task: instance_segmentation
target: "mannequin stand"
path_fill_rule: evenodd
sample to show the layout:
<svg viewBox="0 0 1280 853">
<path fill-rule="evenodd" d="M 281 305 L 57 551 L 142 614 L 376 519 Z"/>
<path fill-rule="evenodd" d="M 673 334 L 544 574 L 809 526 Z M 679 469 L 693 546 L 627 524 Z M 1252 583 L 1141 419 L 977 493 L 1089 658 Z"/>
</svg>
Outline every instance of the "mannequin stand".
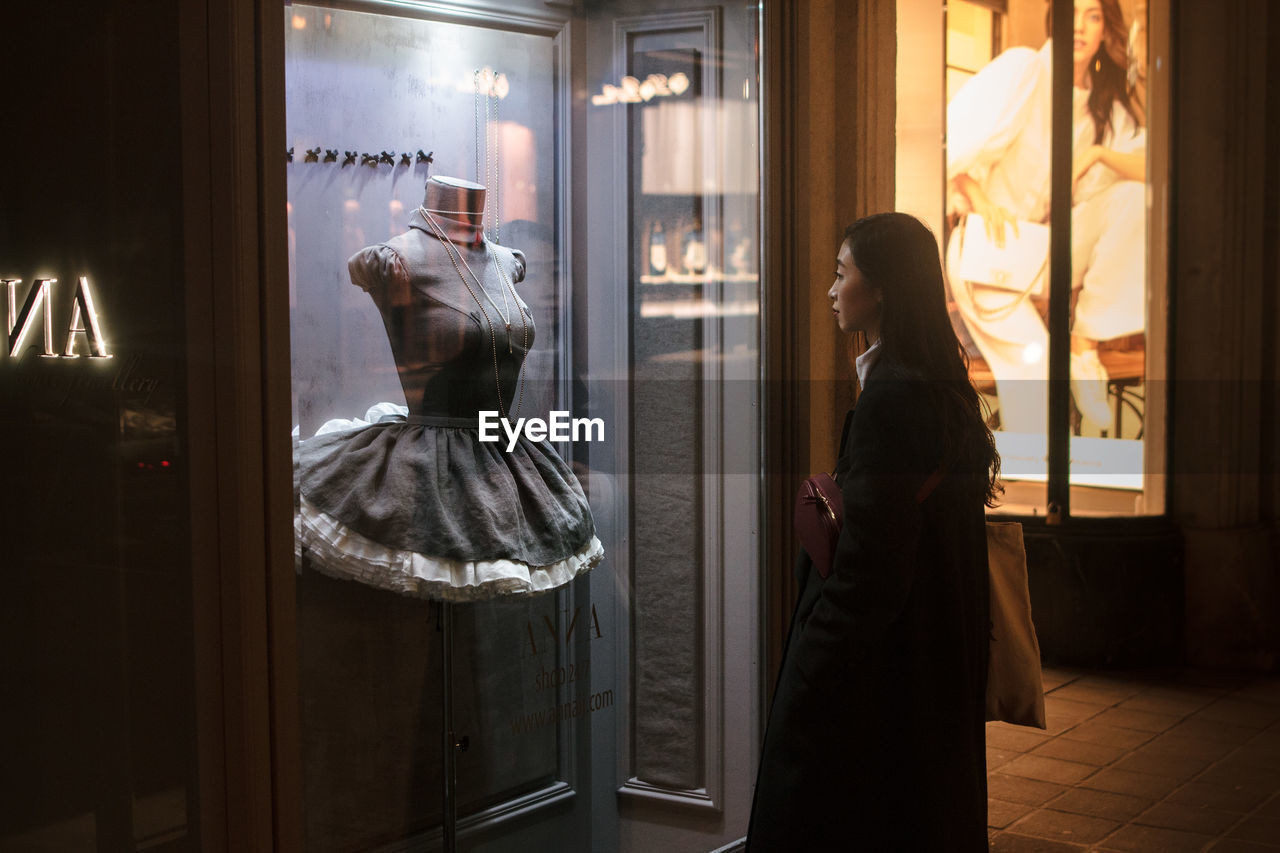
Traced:
<svg viewBox="0 0 1280 853">
<path fill-rule="evenodd" d="M 442 600 L 439 604 L 439 626 L 442 633 L 441 651 L 443 688 L 441 692 L 442 698 L 443 769 L 442 776 L 443 811 L 442 818 L 442 848 L 445 853 L 456 853 L 456 750 L 466 750 L 466 742 L 458 742 L 454 732 L 452 697 L 453 669 L 453 622 L 452 603 Z"/>
</svg>

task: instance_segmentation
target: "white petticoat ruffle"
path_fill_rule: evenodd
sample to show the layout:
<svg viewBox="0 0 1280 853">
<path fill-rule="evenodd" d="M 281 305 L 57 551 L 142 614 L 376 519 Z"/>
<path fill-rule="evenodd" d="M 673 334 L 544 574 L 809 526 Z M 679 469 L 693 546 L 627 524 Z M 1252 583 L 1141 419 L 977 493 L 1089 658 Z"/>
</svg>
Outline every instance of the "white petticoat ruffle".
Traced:
<svg viewBox="0 0 1280 853">
<path fill-rule="evenodd" d="M 597 565 L 603 557 L 603 545 L 595 535 L 577 552 L 553 564 L 538 567 L 508 559 L 468 561 L 395 549 L 368 539 L 312 505 L 303 496 L 299 496 L 299 508 L 295 515 L 295 556 L 300 560 L 306 554 L 310 566 L 327 575 L 406 595 L 428 599 L 460 602 L 479 601 L 508 596 L 541 593 L 560 587 Z"/>
<path fill-rule="evenodd" d="M 385 416 L 407 416 L 409 412 L 408 406 L 387 402 L 381 402 L 368 408 L 363 418 L 334 418 L 326 421 L 313 433 L 317 436 L 329 433 L 359 429 L 369 426 L 379 421 Z M 291 434 L 294 439 L 300 439 L 300 425 L 295 424 Z"/>
</svg>

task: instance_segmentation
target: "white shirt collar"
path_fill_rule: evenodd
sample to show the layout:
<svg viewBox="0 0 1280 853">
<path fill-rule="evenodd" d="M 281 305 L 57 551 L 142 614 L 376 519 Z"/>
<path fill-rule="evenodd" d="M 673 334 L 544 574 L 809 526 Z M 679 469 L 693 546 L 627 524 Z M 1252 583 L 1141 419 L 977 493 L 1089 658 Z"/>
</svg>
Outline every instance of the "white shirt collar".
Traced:
<svg viewBox="0 0 1280 853">
<path fill-rule="evenodd" d="M 880 340 L 878 340 L 863 353 L 855 359 L 855 368 L 860 387 L 865 388 L 869 374 L 876 362 L 880 354 Z"/>
</svg>

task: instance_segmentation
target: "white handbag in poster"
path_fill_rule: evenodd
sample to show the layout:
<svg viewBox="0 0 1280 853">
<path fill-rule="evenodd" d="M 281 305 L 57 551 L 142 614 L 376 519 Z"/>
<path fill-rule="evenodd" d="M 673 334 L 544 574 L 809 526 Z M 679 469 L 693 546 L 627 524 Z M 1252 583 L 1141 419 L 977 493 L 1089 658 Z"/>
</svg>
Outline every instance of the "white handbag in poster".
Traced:
<svg viewBox="0 0 1280 853">
<path fill-rule="evenodd" d="M 1015 292 L 1032 297 L 1044 296 L 1046 278 L 1043 274 L 1047 267 L 1050 230 L 1048 226 L 1021 220 L 1017 224 L 1017 236 L 1011 226 L 1005 226 L 1004 247 L 999 247 L 988 237 L 982 215 L 970 212 L 964 222 L 958 273 L 960 278 L 973 283 Z"/>
</svg>

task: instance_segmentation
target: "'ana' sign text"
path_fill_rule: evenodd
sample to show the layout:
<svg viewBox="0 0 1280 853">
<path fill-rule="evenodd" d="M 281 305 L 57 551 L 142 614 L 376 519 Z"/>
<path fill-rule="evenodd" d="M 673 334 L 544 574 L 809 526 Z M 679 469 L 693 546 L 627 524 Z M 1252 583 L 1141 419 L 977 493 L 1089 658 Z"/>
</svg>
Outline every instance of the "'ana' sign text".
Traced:
<svg viewBox="0 0 1280 853">
<path fill-rule="evenodd" d="M 38 312 L 43 318 L 43 346 L 42 357 L 78 358 L 77 335 L 85 335 L 89 358 L 110 358 L 88 278 L 81 275 L 73 294 L 70 320 L 67 327 L 64 347 L 61 353 L 55 352 L 53 341 L 53 308 L 52 301 L 53 287 L 57 279 L 37 279 L 27 292 L 21 310 L 17 310 L 17 291 L 22 279 L 0 279 L 6 291 L 8 311 L 8 353 L 10 357 L 18 357 L 27 334 L 36 325 Z"/>
</svg>

